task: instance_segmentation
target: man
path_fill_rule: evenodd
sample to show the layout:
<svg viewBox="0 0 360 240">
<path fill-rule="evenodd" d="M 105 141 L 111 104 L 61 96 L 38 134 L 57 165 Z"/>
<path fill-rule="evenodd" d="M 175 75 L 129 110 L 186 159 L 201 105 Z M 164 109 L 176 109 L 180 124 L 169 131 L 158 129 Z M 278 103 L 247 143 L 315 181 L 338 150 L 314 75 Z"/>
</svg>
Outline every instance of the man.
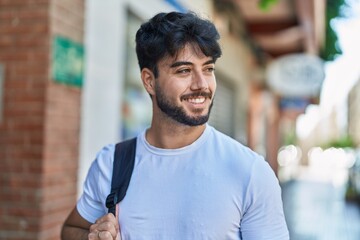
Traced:
<svg viewBox="0 0 360 240">
<path fill-rule="evenodd" d="M 283 212 L 280 187 L 274 173 L 263 158 L 229 137 L 219 132 L 207 124 L 216 88 L 216 82 L 214 73 L 216 60 L 221 56 L 221 49 L 218 43 L 219 35 L 213 24 L 191 13 L 182 13 L 173 12 L 158 14 L 141 26 L 136 35 L 136 50 L 141 71 L 141 79 L 152 100 L 153 114 L 151 126 L 138 135 L 134 170 L 126 196 L 117 207 L 117 217 L 111 214 L 106 214 L 105 200 L 110 191 L 114 149 L 114 145 L 108 145 L 99 152 L 89 171 L 82 196 L 64 224 L 62 231 L 62 239 L 116 239 L 120 239 L 173 240 L 209 239 L 220 240 L 228 239 L 263 240 L 284 240 L 289 238 Z"/>
</svg>

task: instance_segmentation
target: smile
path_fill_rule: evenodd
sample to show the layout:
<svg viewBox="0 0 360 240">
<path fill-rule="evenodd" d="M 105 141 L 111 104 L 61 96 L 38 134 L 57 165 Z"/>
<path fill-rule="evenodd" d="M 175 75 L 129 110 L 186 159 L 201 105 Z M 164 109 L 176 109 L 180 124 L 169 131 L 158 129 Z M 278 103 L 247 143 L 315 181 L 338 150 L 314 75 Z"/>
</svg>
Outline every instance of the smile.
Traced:
<svg viewBox="0 0 360 240">
<path fill-rule="evenodd" d="M 191 94 L 185 95 L 181 97 L 181 100 L 184 101 L 188 102 L 192 104 L 203 104 L 206 100 L 207 98 L 211 99 L 212 98 L 212 94 L 210 93 L 206 93 L 202 92 L 204 93 Z"/>
<path fill-rule="evenodd" d="M 201 96 L 199 97 L 194 98 L 190 98 L 184 99 L 184 100 L 194 104 L 200 104 L 205 102 L 206 98 Z"/>
</svg>

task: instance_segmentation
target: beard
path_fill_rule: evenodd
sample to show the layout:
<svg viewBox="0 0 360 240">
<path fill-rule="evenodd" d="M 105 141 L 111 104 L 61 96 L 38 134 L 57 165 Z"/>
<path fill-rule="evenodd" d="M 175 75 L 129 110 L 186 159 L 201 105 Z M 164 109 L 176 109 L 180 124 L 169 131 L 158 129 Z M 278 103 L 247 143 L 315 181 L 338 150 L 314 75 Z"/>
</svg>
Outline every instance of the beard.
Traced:
<svg viewBox="0 0 360 240">
<path fill-rule="evenodd" d="M 155 88 L 156 96 L 156 100 L 157 104 L 161 111 L 165 113 L 167 116 L 176 121 L 182 124 L 190 126 L 197 126 L 205 124 L 208 121 L 213 104 L 213 100 L 211 103 L 208 110 L 207 114 L 198 116 L 193 116 L 193 117 L 188 115 L 183 107 L 179 106 L 177 106 L 169 101 L 162 90 L 156 85 Z M 203 92 L 197 92 L 199 93 L 191 94 L 191 96 L 203 96 L 208 97 L 212 100 L 212 94 Z M 186 97 L 190 97 L 189 95 Z M 199 110 L 199 112 L 201 111 L 203 110 Z"/>
</svg>

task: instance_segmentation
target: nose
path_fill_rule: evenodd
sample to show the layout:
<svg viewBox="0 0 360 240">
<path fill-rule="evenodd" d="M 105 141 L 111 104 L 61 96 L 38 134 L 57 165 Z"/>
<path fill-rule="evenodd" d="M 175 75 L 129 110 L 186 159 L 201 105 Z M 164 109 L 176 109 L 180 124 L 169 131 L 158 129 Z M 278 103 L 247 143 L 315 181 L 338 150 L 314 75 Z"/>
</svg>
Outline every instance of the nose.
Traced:
<svg viewBox="0 0 360 240">
<path fill-rule="evenodd" d="M 208 77 L 204 76 L 204 73 L 202 72 L 194 72 L 193 77 L 192 75 L 192 80 L 191 84 L 190 89 L 194 91 L 199 90 L 203 90 L 208 89 L 209 86 Z"/>
</svg>

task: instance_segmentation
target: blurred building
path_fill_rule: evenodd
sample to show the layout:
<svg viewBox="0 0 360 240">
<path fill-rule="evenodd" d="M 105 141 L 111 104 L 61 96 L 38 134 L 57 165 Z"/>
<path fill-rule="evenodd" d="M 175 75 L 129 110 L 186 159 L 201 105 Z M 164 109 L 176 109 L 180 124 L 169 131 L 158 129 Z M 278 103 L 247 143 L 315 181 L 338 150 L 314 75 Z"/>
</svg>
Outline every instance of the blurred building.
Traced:
<svg viewBox="0 0 360 240">
<path fill-rule="evenodd" d="M 215 1 L 221 10 L 226 4 L 233 5 L 227 9 L 233 14 L 226 13 L 237 17 L 236 24 L 232 24 L 233 29 L 237 29 L 237 36 L 249 42 L 256 58 L 255 69 L 248 80 L 249 95 L 247 109 L 247 143 L 251 148 L 264 155 L 276 173 L 278 168 L 277 157 L 279 147 L 284 143 L 288 135 L 294 135 L 297 117 L 302 114 L 310 103 L 318 103 L 321 85 L 324 78 L 323 67 L 320 60 L 317 56 L 324 45 L 325 33 L 325 0 L 280 0 L 266 10 L 261 10 L 257 1 L 235 0 L 227 1 Z"/>
<path fill-rule="evenodd" d="M 220 130 L 264 155 L 276 173 L 277 167 L 277 152 L 281 138 L 284 118 L 294 122 L 294 116 L 303 111 L 304 103 L 316 101 L 316 97 L 291 99 L 291 104 L 282 104 L 284 97 L 270 88 L 265 69 L 270 62 L 288 54 L 303 53 L 317 55 L 323 39 L 324 0 L 281 0 L 267 11 L 260 11 L 256 1 L 240 0 L 150 0 L 146 1 L 136 0 L 76 0 L 72 1 L 45 0 L 41 1 L 0 1 L 0 165 L 3 172 L 0 178 L 0 239 L 59 239 L 60 226 L 75 203 L 87 170 L 98 152 L 103 146 L 135 135 L 150 123 L 151 115 L 150 97 L 143 90 L 134 49 L 134 35 L 140 24 L 160 11 L 183 11 L 192 10 L 205 17 L 212 19 L 220 31 L 223 55 L 217 62 L 216 73 L 218 88 L 210 123 Z M 290 80 L 282 85 L 292 85 Z"/>
<path fill-rule="evenodd" d="M 360 147 L 360 79 L 354 86 L 349 93 L 348 98 L 348 133 L 352 138 L 357 147 Z"/>
<path fill-rule="evenodd" d="M 80 121 L 81 113 L 80 109 L 83 59 L 84 19 L 84 0 L 64 1 L 48 0 L 36 1 L 0 1 L 0 143 L 0 239 L 59 239 L 59 229 L 66 213 L 74 202 L 76 191 L 74 186 L 78 166 Z"/>
</svg>

